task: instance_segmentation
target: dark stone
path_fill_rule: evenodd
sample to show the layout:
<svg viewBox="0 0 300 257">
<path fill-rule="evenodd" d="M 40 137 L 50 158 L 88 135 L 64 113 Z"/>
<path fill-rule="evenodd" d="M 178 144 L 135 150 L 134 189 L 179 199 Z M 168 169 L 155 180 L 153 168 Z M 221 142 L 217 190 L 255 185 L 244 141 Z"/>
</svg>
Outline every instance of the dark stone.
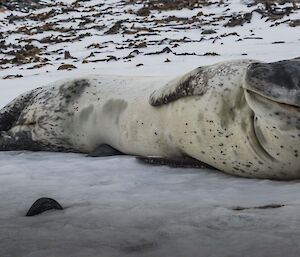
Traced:
<svg viewBox="0 0 300 257">
<path fill-rule="evenodd" d="M 59 210 L 63 210 L 63 207 L 55 200 L 50 198 L 46 198 L 42 197 L 44 198 L 40 198 L 34 202 L 34 203 L 30 208 L 27 213 L 26 216 L 34 216 L 40 214 L 45 211 L 54 209 Z"/>
<path fill-rule="evenodd" d="M 136 14 L 139 16 L 149 16 L 150 14 L 150 9 L 147 7 L 142 7 L 142 8 L 138 10 Z"/>
<path fill-rule="evenodd" d="M 284 207 L 286 205 L 280 204 L 270 204 L 261 206 L 249 207 L 243 207 L 239 206 L 232 208 L 232 210 L 237 211 L 241 211 L 251 209 L 272 209 Z"/>
<path fill-rule="evenodd" d="M 203 30 L 201 34 L 203 34 L 204 35 L 218 33 L 214 30 L 210 29 L 205 29 L 207 30 Z"/>
<path fill-rule="evenodd" d="M 33 10 L 41 8 L 43 6 L 40 0 L 1 0 L 0 4 L 0 8 L 3 7 L 11 11 L 15 11 L 28 12 L 31 10 Z"/>
</svg>

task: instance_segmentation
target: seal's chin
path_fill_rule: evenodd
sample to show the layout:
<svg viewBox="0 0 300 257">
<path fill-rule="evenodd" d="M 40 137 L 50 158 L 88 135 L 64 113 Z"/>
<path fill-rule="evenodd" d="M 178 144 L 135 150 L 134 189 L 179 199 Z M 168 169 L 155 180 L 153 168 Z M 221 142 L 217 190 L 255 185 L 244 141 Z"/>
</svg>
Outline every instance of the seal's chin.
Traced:
<svg viewBox="0 0 300 257">
<path fill-rule="evenodd" d="M 258 102 L 262 102 L 271 104 L 275 105 L 279 108 L 290 112 L 296 112 L 300 113 L 300 106 L 293 104 L 282 102 L 280 102 L 280 99 L 275 99 L 273 98 L 248 89 L 245 89 L 246 92 L 251 99 Z"/>
</svg>

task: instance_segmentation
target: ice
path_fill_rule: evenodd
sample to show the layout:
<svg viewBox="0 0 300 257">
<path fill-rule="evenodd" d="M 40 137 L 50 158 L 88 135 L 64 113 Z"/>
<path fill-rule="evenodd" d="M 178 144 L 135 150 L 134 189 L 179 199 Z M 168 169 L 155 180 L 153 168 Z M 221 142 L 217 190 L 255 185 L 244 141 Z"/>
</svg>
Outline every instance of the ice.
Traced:
<svg viewBox="0 0 300 257">
<path fill-rule="evenodd" d="M 1 212 L 0 233 L 1 243 L 0 256 L 218 256 L 297 256 L 299 249 L 299 204 L 299 182 L 278 182 L 274 181 L 237 178 L 211 170 L 179 169 L 147 166 L 139 163 L 132 157 L 90 158 L 77 154 L 15 152 L 0 154 L 0 174 Z M 36 199 L 44 196 L 51 197 L 60 202 L 65 209 L 61 211 L 50 211 L 36 217 L 24 217 L 27 210 Z M 238 206 L 247 207 L 262 206 L 269 204 L 284 204 L 283 208 L 275 209 L 235 211 L 231 209 Z"/>
</svg>

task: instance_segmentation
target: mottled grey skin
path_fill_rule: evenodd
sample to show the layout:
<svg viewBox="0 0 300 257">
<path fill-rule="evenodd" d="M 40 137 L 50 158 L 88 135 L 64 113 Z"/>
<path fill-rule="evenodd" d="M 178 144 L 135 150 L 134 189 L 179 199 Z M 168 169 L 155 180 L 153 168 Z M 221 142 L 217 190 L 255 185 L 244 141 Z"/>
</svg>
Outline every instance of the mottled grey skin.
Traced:
<svg viewBox="0 0 300 257">
<path fill-rule="evenodd" d="M 269 63 L 261 63 L 251 60 L 236 60 L 198 68 L 181 77 L 168 82 L 164 78 L 114 77 L 95 77 L 59 82 L 53 86 L 35 89 L 18 97 L 0 111 L 0 151 L 12 150 L 55 151 L 88 153 L 92 156 L 105 156 L 124 153 L 125 154 L 142 156 L 146 158 L 150 156 L 161 157 L 171 160 L 184 160 L 181 165 L 190 159 L 193 166 L 196 160 L 230 174 L 246 177 L 280 179 L 300 179 L 300 160 L 299 156 L 300 122 L 299 76 L 300 72 L 299 59 Z"/>
<path fill-rule="evenodd" d="M 67 136 L 68 132 L 63 130 L 60 123 L 73 113 L 68 110 L 68 106 L 77 100 L 81 95 L 84 89 L 90 85 L 86 79 L 80 79 L 68 82 L 59 87 L 54 87 L 37 88 L 29 92 L 23 94 L 15 99 L 10 103 L 0 110 L 0 150 L 5 151 L 14 150 L 49 151 L 80 152 L 69 144 Z M 39 140 L 35 136 L 36 132 L 34 129 L 38 124 L 39 134 L 43 134 L 43 139 Z M 36 116 L 34 111 L 39 110 L 43 115 Z"/>
</svg>

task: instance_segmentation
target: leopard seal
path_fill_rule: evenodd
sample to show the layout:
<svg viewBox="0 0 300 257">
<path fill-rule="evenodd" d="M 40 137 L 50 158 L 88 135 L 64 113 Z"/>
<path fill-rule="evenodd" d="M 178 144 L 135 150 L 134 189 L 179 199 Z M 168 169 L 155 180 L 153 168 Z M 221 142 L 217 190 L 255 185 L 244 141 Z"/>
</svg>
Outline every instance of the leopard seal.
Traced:
<svg viewBox="0 0 300 257">
<path fill-rule="evenodd" d="M 121 153 L 148 158 L 154 156 L 179 160 L 186 157 L 191 157 L 226 173 L 251 178 L 286 179 L 300 179 L 300 62 L 299 58 L 268 63 L 252 60 L 235 60 L 199 67 L 184 75 L 172 80 L 162 77 L 112 77 L 98 76 L 61 81 L 25 93 L 15 99 L 0 111 L 0 150 L 16 150 L 53 151 L 91 153 L 92 156 L 105 156 Z"/>
</svg>

